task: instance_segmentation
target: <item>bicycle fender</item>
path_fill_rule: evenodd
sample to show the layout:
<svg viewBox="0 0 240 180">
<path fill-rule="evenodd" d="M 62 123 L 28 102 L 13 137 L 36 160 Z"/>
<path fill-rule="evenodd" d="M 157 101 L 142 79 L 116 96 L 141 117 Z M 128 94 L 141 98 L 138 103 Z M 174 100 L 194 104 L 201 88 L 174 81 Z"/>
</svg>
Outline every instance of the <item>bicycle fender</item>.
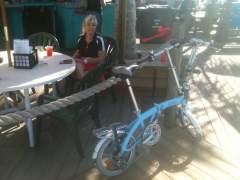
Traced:
<svg viewBox="0 0 240 180">
<path fill-rule="evenodd" d="M 196 129 L 197 132 L 202 138 L 203 134 L 200 124 L 199 125 L 198 121 L 189 109 L 186 109 L 188 110 L 184 110 L 186 111 L 182 113 L 186 113 L 184 114 L 189 117 L 191 119 L 192 123 Z"/>
<path fill-rule="evenodd" d="M 97 155 L 101 147 L 106 140 L 110 138 L 109 137 L 105 137 L 105 138 L 100 139 L 96 146 L 92 155 L 92 159 L 95 160 L 97 157 Z"/>
<path fill-rule="evenodd" d="M 97 157 L 97 155 L 101 147 L 106 140 L 110 139 L 114 138 L 113 137 L 112 133 L 107 134 L 105 137 L 104 137 L 99 140 L 96 146 L 92 155 L 92 159 L 95 160 Z M 117 134 L 125 134 L 125 131 L 120 131 L 122 130 L 118 131 L 117 130 Z"/>
</svg>

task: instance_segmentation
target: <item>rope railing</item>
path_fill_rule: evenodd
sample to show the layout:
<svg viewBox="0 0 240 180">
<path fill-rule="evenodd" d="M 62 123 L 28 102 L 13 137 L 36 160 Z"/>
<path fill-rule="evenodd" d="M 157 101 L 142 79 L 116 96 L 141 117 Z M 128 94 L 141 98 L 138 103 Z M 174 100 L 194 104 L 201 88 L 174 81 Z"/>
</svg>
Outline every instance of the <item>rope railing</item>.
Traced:
<svg viewBox="0 0 240 180">
<path fill-rule="evenodd" d="M 52 112 L 68 106 L 72 105 L 98 93 L 116 84 L 121 81 L 121 78 L 112 77 L 108 79 L 89 88 L 82 91 L 78 92 L 64 98 L 57 99 L 56 101 L 49 102 L 49 103 L 33 107 L 29 110 L 25 110 L 17 111 L 13 113 L 9 113 L 5 115 L 0 115 L 0 127 L 9 126 L 7 125 L 16 124 L 22 122 L 29 118 L 33 119 L 38 117 Z"/>
</svg>

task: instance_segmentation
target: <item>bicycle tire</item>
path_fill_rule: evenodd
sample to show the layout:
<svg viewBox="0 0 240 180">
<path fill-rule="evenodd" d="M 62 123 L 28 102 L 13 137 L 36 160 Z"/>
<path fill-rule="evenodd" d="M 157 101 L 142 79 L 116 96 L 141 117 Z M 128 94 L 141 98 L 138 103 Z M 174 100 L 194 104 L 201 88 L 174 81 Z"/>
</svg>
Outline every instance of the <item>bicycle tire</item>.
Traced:
<svg viewBox="0 0 240 180">
<path fill-rule="evenodd" d="M 126 158 L 126 163 L 122 166 L 121 166 L 114 164 L 114 160 L 115 161 L 111 156 L 110 159 L 105 159 L 108 160 L 104 162 L 105 158 L 104 160 L 103 153 L 111 146 L 113 142 L 114 144 L 114 140 L 109 138 L 106 138 L 105 142 L 102 145 L 98 152 L 96 162 L 96 166 L 100 173 L 106 176 L 116 176 L 121 174 L 129 168 L 129 167 L 132 163 L 135 156 L 135 147 L 125 154 Z M 114 169 L 108 169 L 110 168 L 106 166 L 112 166 L 110 167 Z M 112 151 L 111 153 L 113 153 Z M 110 150 L 111 152 L 111 149 Z"/>
<path fill-rule="evenodd" d="M 203 136 L 203 132 L 201 127 L 197 120 L 193 117 L 192 113 L 188 110 L 184 111 L 180 110 L 180 115 L 179 119 L 181 124 L 181 127 L 185 128 L 187 130 L 188 134 L 196 140 L 199 141 L 201 140 Z"/>
</svg>

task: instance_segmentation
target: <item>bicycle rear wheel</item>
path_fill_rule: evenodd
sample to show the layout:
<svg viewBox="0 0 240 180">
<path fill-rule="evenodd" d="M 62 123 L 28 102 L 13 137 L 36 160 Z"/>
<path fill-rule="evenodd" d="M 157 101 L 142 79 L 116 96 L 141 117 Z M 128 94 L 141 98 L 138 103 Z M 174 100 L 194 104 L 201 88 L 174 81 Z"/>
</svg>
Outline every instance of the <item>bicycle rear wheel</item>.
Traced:
<svg viewBox="0 0 240 180">
<path fill-rule="evenodd" d="M 187 132 L 195 139 L 199 141 L 201 140 L 203 136 L 203 132 L 201 127 L 199 123 L 195 117 L 194 119 L 194 117 L 190 111 L 189 110 L 183 111 L 181 108 L 179 118 L 181 126 L 181 127 L 186 128 Z"/>
<path fill-rule="evenodd" d="M 132 164 L 135 154 L 135 148 L 132 149 L 124 154 L 124 155 L 125 156 L 120 159 L 118 155 L 119 155 L 115 148 L 115 143 L 113 139 L 108 138 L 105 141 L 102 145 L 98 153 L 96 161 L 96 166 L 101 173 L 106 176 L 115 176 L 119 175 L 129 168 L 128 167 Z"/>
</svg>

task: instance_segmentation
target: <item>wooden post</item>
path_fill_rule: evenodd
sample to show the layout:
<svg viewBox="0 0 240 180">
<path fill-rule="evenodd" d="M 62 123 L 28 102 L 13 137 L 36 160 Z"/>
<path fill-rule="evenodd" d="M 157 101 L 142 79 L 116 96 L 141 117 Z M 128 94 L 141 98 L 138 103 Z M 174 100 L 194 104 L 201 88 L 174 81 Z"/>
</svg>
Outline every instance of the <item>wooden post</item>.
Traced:
<svg viewBox="0 0 240 180">
<path fill-rule="evenodd" d="M 180 76 L 181 72 L 182 54 L 182 48 L 177 48 L 179 49 L 175 49 L 171 52 L 171 56 L 177 72 L 178 76 Z M 172 38 L 175 39 L 182 39 L 184 38 L 185 30 L 185 23 L 184 21 L 180 21 L 178 22 L 174 22 L 173 25 L 173 33 Z M 167 94 L 167 99 L 169 99 L 177 96 L 177 89 L 175 81 L 172 73 L 169 71 L 168 81 Z M 174 127 L 176 124 L 176 109 L 174 108 L 170 108 L 166 113 L 166 114 L 165 126 L 170 127 Z"/>
<path fill-rule="evenodd" d="M 3 0 L 0 0 L 1 12 L 2 19 L 4 31 L 5 39 L 6 43 L 5 43 L 8 56 L 8 62 L 9 66 L 12 66 L 11 56 L 10 47 L 9 35 L 8 30 L 7 21 L 4 2 Z"/>
<path fill-rule="evenodd" d="M 125 38 L 125 50 L 124 54 L 125 59 L 129 59 L 130 60 L 138 58 L 136 50 L 136 4 L 135 0 L 127 0 L 127 5 L 126 7 L 127 11 L 125 17 L 126 17 L 125 20 L 126 31 Z"/>
<path fill-rule="evenodd" d="M 123 0 L 119 1 L 119 15 L 118 20 L 119 18 L 119 24 L 118 29 L 119 27 L 120 31 L 118 35 L 119 49 L 119 59 L 121 64 L 124 63 L 125 47 L 125 42 L 126 26 L 126 20 L 127 4 L 127 0 Z"/>
</svg>

